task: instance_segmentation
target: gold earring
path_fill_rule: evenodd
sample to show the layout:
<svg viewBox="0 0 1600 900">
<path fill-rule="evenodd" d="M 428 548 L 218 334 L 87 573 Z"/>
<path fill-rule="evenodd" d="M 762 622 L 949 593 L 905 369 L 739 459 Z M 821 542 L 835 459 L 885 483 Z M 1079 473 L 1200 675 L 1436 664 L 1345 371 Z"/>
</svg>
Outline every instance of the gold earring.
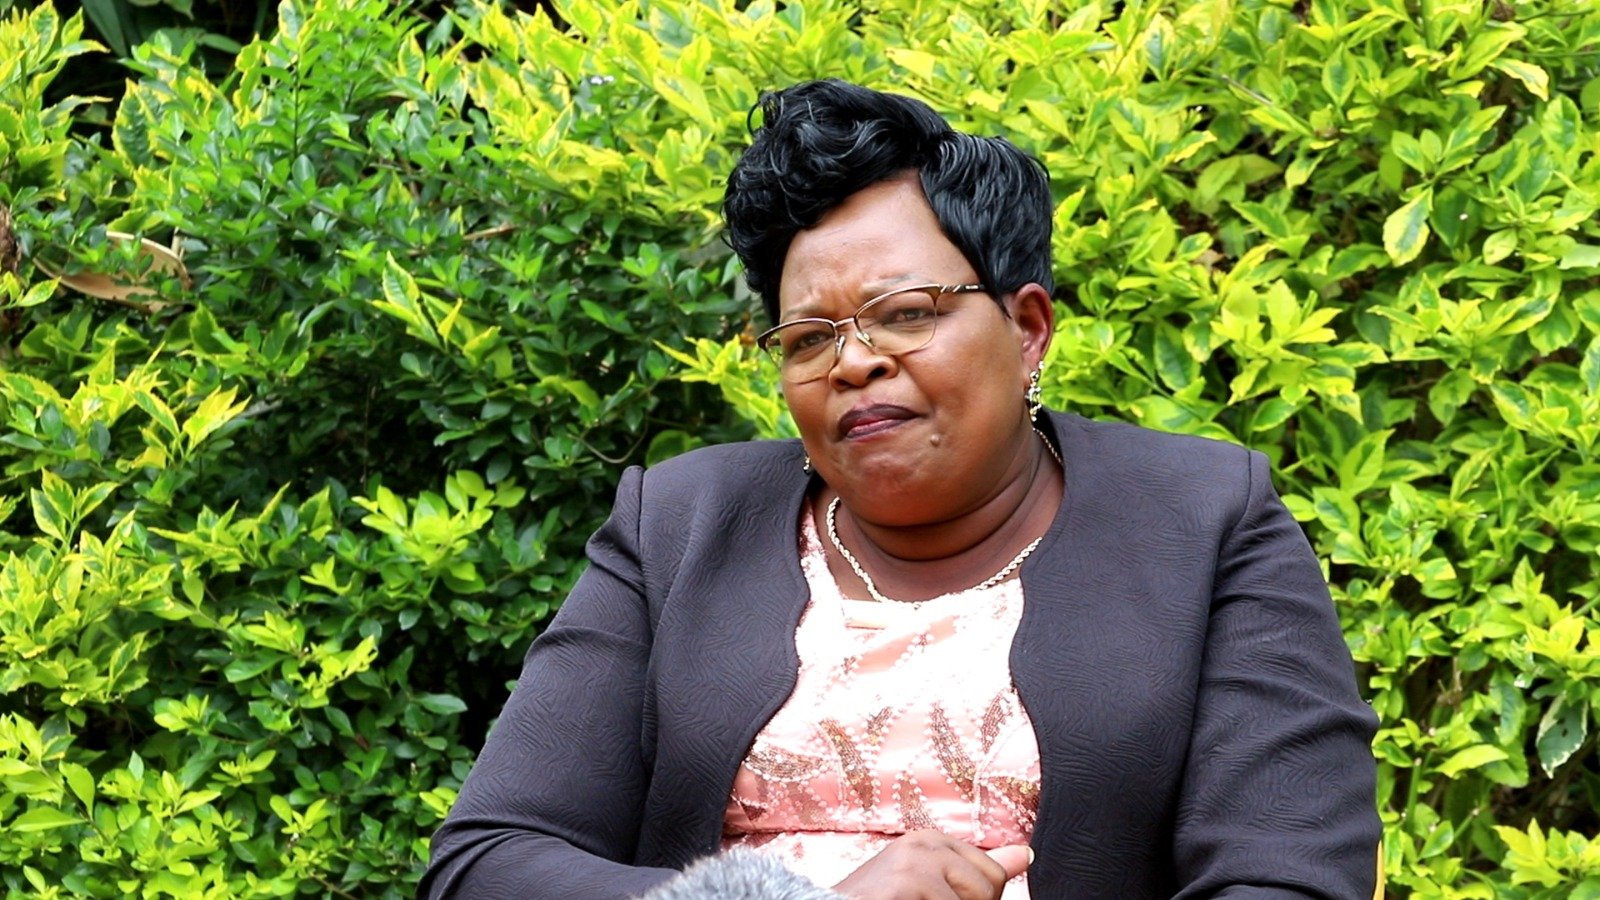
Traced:
<svg viewBox="0 0 1600 900">
<path fill-rule="evenodd" d="M 1029 385 L 1025 393 L 1025 402 L 1027 406 L 1027 417 L 1029 421 L 1035 420 L 1042 406 L 1040 382 L 1042 370 L 1042 362 L 1029 376 Z"/>
<path fill-rule="evenodd" d="M 803 472 L 809 475 L 813 472 L 813 466 L 809 455 L 805 455 L 803 461 Z"/>
</svg>

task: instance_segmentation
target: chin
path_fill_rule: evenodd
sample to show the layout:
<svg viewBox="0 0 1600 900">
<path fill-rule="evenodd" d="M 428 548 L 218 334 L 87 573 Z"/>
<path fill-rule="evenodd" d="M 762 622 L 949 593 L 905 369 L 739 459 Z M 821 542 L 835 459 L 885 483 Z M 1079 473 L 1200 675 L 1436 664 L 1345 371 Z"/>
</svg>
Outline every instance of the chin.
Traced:
<svg viewBox="0 0 1600 900">
<path fill-rule="evenodd" d="M 898 465 L 872 468 L 870 472 L 853 472 L 851 477 L 831 483 L 854 512 L 879 525 L 897 527 L 923 524 L 943 518 L 936 510 L 929 508 L 930 502 L 947 499 L 949 493 L 940 479 L 927 477 L 929 468 L 907 467 L 902 460 Z"/>
</svg>

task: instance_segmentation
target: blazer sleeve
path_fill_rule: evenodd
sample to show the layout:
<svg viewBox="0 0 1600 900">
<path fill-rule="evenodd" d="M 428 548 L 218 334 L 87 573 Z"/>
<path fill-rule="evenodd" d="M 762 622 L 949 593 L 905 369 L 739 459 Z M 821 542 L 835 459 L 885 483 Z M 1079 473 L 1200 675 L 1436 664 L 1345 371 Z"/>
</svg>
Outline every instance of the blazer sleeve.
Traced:
<svg viewBox="0 0 1600 900">
<path fill-rule="evenodd" d="M 648 777 L 641 746 L 644 685 L 651 638 L 639 542 L 642 470 L 634 466 L 624 473 L 610 518 L 587 543 L 589 566 L 549 626 L 530 648 L 519 680 L 447 818 L 432 839 L 430 863 L 419 886 L 420 897 L 620 899 L 640 895 L 677 872 L 629 865 L 637 843 Z"/>
<path fill-rule="evenodd" d="M 1240 517 L 1221 540 L 1195 717 L 1175 822 L 1174 855 L 1181 897 L 1366 899 L 1373 896 L 1380 829 L 1375 797 L 1375 763 L 1370 749 L 1378 719 L 1357 693 L 1353 664 L 1318 561 L 1303 533 L 1272 488 L 1266 457 L 1250 452 L 1247 494 Z"/>
</svg>

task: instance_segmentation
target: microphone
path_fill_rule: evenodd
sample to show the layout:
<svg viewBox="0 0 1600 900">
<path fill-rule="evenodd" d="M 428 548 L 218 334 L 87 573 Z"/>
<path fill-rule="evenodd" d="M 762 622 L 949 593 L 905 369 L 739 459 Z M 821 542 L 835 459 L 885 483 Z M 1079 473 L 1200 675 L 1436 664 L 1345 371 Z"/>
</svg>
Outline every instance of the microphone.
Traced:
<svg viewBox="0 0 1600 900">
<path fill-rule="evenodd" d="M 745 848 L 735 848 L 727 852 L 701 859 L 681 874 L 649 891 L 637 900 L 846 900 L 842 895 L 820 887 L 783 866 L 776 858 Z"/>
</svg>

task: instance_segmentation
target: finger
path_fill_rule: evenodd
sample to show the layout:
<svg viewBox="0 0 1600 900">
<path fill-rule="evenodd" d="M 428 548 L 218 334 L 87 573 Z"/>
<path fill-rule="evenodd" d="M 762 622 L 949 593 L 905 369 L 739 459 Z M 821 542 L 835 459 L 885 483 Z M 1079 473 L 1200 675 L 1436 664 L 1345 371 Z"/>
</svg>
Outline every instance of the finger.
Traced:
<svg viewBox="0 0 1600 900">
<path fill-rule="evenodd" d="M 1034 852 L 1028 845 L 1010 845 L 988 850 L 987 855 L 1004 868 L 1006 881 L 1026 871 L 1034 857 Z"/>
<path fill-rule="evenodd" d="M 992 900 L 999 896 L 1009 876 L 1004 866 L 990 855 L 974 845 L 951 839 L 951 849 L 955 851 L 955 857 L 944 869 L 945 882 L 953 888 L 962 900 Z"/>
</svg>

